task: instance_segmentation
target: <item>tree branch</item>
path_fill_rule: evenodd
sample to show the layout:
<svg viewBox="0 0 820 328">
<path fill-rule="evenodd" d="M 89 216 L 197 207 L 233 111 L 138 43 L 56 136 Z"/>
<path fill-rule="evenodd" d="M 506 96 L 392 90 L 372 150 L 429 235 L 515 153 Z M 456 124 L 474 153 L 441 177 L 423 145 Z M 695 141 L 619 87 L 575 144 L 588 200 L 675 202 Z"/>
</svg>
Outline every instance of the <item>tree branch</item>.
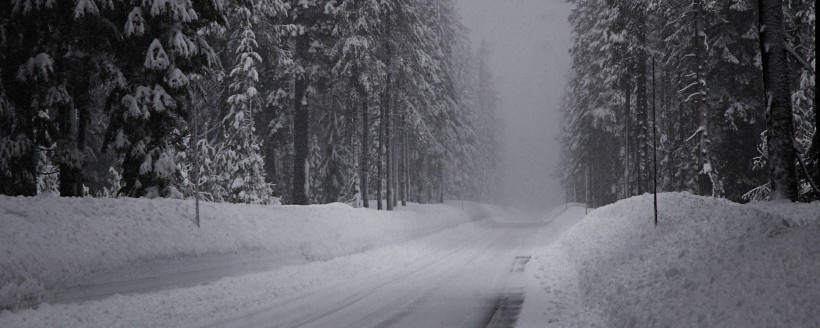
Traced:
<svg viewBox="0 0 820 328">
<path fill-rule="evenodd" d="M 786 49 L 792 56 L 803 68 L 804 69 L 814 74 L 815 70 L 811 68 L 810 64 L 799 55 L 796 51 L 791 43 L 792 42 L 787 41 L 786 43 L 785 41 L 785 47 Z"/>
</svg>

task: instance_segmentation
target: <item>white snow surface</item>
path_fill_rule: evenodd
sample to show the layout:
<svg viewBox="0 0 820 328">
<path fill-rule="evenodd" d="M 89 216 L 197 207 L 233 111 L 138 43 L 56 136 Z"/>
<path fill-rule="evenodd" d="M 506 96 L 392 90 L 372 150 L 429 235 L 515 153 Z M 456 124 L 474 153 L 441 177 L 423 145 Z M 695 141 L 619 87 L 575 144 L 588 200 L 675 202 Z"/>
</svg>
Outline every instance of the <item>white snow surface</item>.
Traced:
<svg viewBox="0 0 820 328">
<path fill-rule="evenodd" d="M 482 311 L 493 311 L 492 301 L 501 290 L 512 259 L 531 239 L 532 232 L 549 227 L 548 222 L 507 220 L 512 211 L 466 203 L 464 212 L 456 202 L 450 205 L 424 206 L 413 205 L 407 219 L 395 218 L 400 221 L 425 221 L 427 212 L 435 212 L 434 220 L 466 222 L 465 216 L 475 220 L 419 238 L 329 260 L 289 265 L 266 271 L 227 277 L 204 284 L 128 295 L 115 295 L 102 299 L 74 303 L 56 304 L 43 303 L 34 308 L 0 311 L 0 327 L 199 327 L 206 326 L 249 327 L 270 326 L 353 327 L 384 326 L 404 323 L 410 327 L 453 327 L 449 323 L 472 322 L 486 316 Z M 380 227 L 383 220 L 391 220 L 384 213 L 368 210 L 354 210 L 344 205 L 334 204 L 317 208 L 370 213 L 379 217 L 369 224 Z M 380 230 L 354 221 L 352 227 L 337 229 L 337 233 L 346 233 L 353 229 Z M 497 214 L 502 211 L 507 212 L 503 219 Z M 435 312 L 442 316 L 427 316 Z M 323 224 L 333 220 L 321 219 Z M 441 216 L 448 213 L 453 217 Z"/>
<path fill-rule="evenodd" d="M 201 229 L 194 224 L 194 203 L 190 201 L 161 199 L 62 198 L 51 196 L 27 197 L 0 197 L 0 308 L 23 308 L 54 299 L 54 293 L 79 284 L 96 283 L 95 278 L 108 273 L 116 280 L 148 266 L 173 267 L 177 261 L 195 261 L 199 258 L 236 258 L 236 254 L 267 254 L 263 260 L 290 264 L 295 256 L 303 261 L 322 261 L 416 238 L 479 218 L 487 209 L 481 205 L 468 203 L 466 211 L 455 205 L 425 205 L 411 204 L 392 212 L 358 209 L 342 204 L 299 206 L 268 206 L 201 203 Z"/>
<path fill-rule="evenodd" d="M 659 225 L 653 226 L 652 196 L 648 194 L 620 201 L 585 214 L 583 208 L 570 206 L 561 216 L 563 221 L 577 222 L 556 240 L 538 251 L 527 271 L 530 286 L 517 327 L 716 327 L 820 327 L 820 203 L 763 202 L 740 205 L 724 200 L 681 193 L 666 193 L 658 195 Z"/>
</svg>

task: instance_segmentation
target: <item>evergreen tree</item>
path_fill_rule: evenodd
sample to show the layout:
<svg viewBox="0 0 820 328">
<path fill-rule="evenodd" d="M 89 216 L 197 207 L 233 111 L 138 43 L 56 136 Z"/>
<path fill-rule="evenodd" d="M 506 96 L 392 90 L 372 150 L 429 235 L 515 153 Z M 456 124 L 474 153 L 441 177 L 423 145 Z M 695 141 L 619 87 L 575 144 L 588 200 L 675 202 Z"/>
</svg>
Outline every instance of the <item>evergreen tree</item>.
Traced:
<svg viewBox="0 0 820 328">
<path fill-rule="evenodd" d="M 252 15 L 249 8 L 241 8 L 241 15 L 245 21 L 240 34 L 236 53 L 235 66 L 229 75 L 233 80 L 229 88 L 234 94 L 229 97 L 227 101 L 230 105 L 230 111 L 224 120 L 224 126 L 225 141 L 221 144 L 215 160 L 218 168 L 217 176 L 224 189 L 228 192 L 225 199 L 230 202 L 257 203 L 263 204 L 270 202 L 271 190 L 269 185 L 265 180 L 264 162 L 260 153 L 261 143 L 255 132 L 255 116 L 259 110 L 261 103 L 261 98 L 256 86 L 259 80 L 259 76 L 256 68 L 262 61 L 261 56 L 255 51 L 258 46 L 251 19 Z"/>
<path fill-rule="evenodd" d="M 190 74 L 205 73 L 219 65 L 219 59 L 204 37 L 196 32 L 201 28 L 211 23 L 224 21 L 222 14 L 224 7 L 223 1 L 206 1 L 202 2 L 161 0 L 135 1 L 119 3 L 111 21 L 121 22 L 123 39 L 115 48 L 114 57 L 120 69 L 115 88 L 109 98 L 108 107 L 112 116 L 104 145 L 112 146 L 122 158 L 123 180 L 121 194 L 133 197 L 180 196 L 176 186 L 181 177 L 176 161 L 177 152 L 183 151 L 183 137 L 187 131 L 186 120 L 191 102 L 189 88 Z"/>
</svg>

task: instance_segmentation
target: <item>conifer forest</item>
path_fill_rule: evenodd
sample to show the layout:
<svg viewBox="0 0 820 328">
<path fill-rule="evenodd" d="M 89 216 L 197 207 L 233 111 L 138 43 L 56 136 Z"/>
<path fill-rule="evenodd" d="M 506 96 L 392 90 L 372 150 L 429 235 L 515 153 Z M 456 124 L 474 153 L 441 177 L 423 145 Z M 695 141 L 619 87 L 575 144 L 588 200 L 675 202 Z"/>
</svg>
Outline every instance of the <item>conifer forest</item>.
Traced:
<svg viewBox="0 0 820 328">
<path fill-rule="evenodd" d="M 569 17 L 573 35 L 571 50 L 572 66 L 563 104 L 562 161 L 560 175 L 568 198 L 598 206 L 647 192 L 683 191 L 741 202 L 771 199 L 810 201 L 820 199 L 820 136 L 817 132 L 818 118 L 815 97 L 815 2 L 800 0 L 698 0 L 686 1 L 640 0 L 609 1 L 593 0 L 570 0 L 574 7 Z"/>
<path fill-rule="evenodd" d="M 451 0 L 376 1 L 270 0 L 11 0 L 3 2 L 0 14 L 0 194 L 29 196 L 52 191 L 62 196 L 200 198 L 204 201 L 263 204 L 303 204 L 341 202 L 367 207 L 370 199 L 383 199 L 387 210 L 407 201 L 440 202 L 445 198 L 489 200 L 498 154 L 497 101 L 491 75 L 485 63 L 486 50 L 474 48 Z"/>
<path fill-rule="evenodd" d="M 820 327 L 820 136 L 816 95 L 815 0 L 0 0 L 0 328 L 220 327 L 267 328 Z"/>
</svg>

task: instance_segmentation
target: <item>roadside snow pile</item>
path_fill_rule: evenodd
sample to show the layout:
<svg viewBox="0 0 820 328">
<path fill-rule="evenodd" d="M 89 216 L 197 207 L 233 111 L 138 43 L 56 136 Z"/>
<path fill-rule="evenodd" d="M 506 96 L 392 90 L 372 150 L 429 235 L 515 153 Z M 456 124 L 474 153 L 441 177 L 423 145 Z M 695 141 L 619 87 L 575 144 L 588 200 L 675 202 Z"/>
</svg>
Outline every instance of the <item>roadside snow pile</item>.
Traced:
<svg viewBox="0 0 820 328">
<path fill-rule="evenodd" d="M 474 214 L 482 211 L 480 204 L 470 204 L 470 213 L 449 205 L 426 205 L 410 204 L 393 212 L 358 209 L 342 204 L 299 206 L 267 206 L 201 203 L 202 228 L 197 228 L 193 220 L 193 202 L 163 199 L 124 199 L 33 197 L 0 197 L 0 308 L 36 305 L 48 292 L 73 285 L 84 276 L 139 264 L 146 261 L 249 251 L 268 251 L 278 254 L 290 254 L 312 260 L 326 260 L 416 238 L 469 221 Z"/>
<path fill-rule="evenodd" d="M 543 249 L 529 273 L 538 280 L 538 297 L 546 298 L 544 309 L 524 308 L 528 322 L 549 322 L 557 326 L 599 326 L 754 327 L 820 327 L 820 208 L 820 203 L 798 204 L 787 202 L 766 202 L 741 205 L 724 200 L 696 196 L 686 193 L 667 193 L 659 195 L 659 226 L 652 225 L 652 195 L 635 197 L 595 210 L 578 222 L 549 247 Z"/>
</svg>

